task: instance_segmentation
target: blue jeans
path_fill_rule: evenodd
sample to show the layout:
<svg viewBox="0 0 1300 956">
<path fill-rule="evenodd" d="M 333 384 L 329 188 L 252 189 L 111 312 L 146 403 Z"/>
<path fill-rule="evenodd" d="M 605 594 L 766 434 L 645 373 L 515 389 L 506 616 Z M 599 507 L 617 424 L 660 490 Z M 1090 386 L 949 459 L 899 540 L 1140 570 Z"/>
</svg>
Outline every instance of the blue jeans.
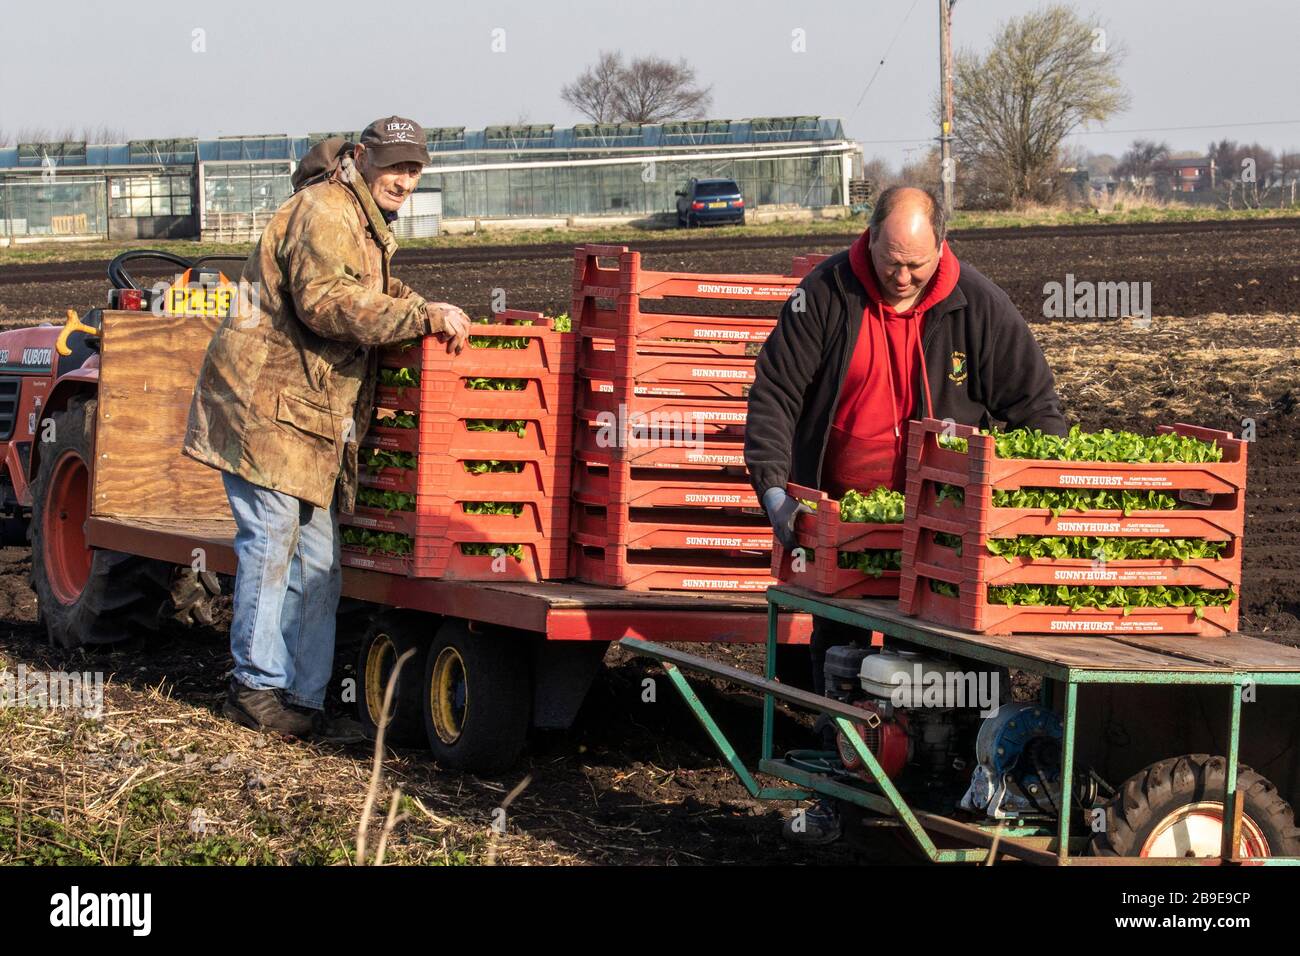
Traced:
<svg viewBox="0 0 1300 956">
<path fill-rule="evenodd" d="M 225 471 L 221 472 L 237 529 L 234 546 L 238 561 L 230 634 L 235 680 L 251 689 L 284 689 L 288 703 L 321 710 L 333 665 L 337 608 L 341 591 L 341 566 L 336 506 L 324 509 L 283 493 L 258 486 Z"/>
</svg>

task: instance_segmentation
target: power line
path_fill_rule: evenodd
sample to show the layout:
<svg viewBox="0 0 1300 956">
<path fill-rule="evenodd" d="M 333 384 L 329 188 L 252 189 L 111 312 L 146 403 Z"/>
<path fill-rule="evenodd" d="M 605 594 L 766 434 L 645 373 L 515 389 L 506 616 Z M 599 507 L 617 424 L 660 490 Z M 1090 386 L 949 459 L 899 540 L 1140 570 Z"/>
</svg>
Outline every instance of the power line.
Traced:
<svg viewBox="0 0 1300 956">
<path fill-rule="evenodd" d="M 1151 128 L 1111 129 L 1088 130 L 1070 133 L 1071 136 L 1163 132 L 1235 128 L 1261 126 L 1288 125 L 1300 124 L 1300 119 L 1295 120 L 1282 120 L 1179 126 Z"/>
<path fill-rule="evenodd" d="M 1108 129 L 1090 130 L 1073 132 L 1067 135 L 1073 136 L 1142 133 L 1199 130 L 1211 130 L 1263 126 L 1290 125 L 1300 125 L 1300 119 L 1294 120 L 1280 120 L 1234 123 L 1228 123 L 1149 128 Z M 912 138 L 869 140 L 859 140 L 860 143 L 869 145 L 931 142 L 936 138 L 921 136 Z"/>
<path fill-rule="evenodd" d="M 865 87 L 848 119 L 852 119 L 861 105 L 867 93 L 875 81 L 888 56 L 899 38 L 903 29 L 915 8 L 920 0 L 913 0 L 912 4 L 881 58 L 876 68 Z"/>
</svg>

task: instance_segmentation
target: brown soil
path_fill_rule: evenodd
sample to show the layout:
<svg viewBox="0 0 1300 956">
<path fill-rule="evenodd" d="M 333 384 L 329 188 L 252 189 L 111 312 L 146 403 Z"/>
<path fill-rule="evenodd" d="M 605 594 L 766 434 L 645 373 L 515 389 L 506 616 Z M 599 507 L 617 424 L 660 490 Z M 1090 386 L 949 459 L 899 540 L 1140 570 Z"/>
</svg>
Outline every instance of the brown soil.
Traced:
<svg viewBox="0 0 1300 956">
<path fill-rule="evenodd" d="M 1254 418 L 1258 435 L 1251 448 L 1242 630 L 1300 645 L 1300 602 L 1295 588 L 1300 541 L 1296 463 L 1300 458 L 1300 344 L 1295 301 L 1300 282 L 1300 230 L 1290 227 L 1230 232 L 954 239 L 957 254 L 1003 285 L 1029 318 L 1057 374 L 1068 415 L 1088 427 L 1147 429 L 1161 422 L 1185 421 L 1240 431 L 1243 419 Z M 571 732 L 540 736 L 522 768 L 493 781 L 438 770 L 421 751 L 397 752 L 385 765 L 389 780 L 420 801 L 395 828 L 389 859 L 412 862 L 498 859 L 504 862 L 838 862 L 910 859 L 887 833 L 817 851 L 789 849 L 778 838 L 782 805 L 752 801 L 716 757 L 703 733 L 660 675 L 656 704 L 641 703 L 642 679 L 658 670 L 615 649 Z M 230 658 L 220 629 L 193 631 L 105 652 L 54 653 L 45 648 L 27 581 L 29 558 L 25 548 L 0 551 L 0 655 L 12 666 L 110 671 L 109 714 L 93 733 L 48 713 L 0 723 L 0 818 L 15 805 L 14 781 L 24 780 L 28 812 L 47 815 L 80 786 L 128 793 L 157 773 L 195 785 L 166 798 L 175 813 L 189 814 L 186 802 L 205 801 L 228 837 L 252 859 L 325 861 L 348 840 L 365 793 L 370 758 L 365 748 L 319 748 L 283 743 L 249 744 L 256 736 L 231 727 L 217 715 Z M 537 258 L 413 263 L 398 273 L 419 291 L 485 313 L 492 288 L 506 288 L 510 307 L 566 311 L 570 271 L 562 251 L 540 250 Z M 1129 322 L 1041 321 L 1042 285 L 1069 272 L 1081 279 L 1152 281 L 1155 319 L 1145 330 Z M 58 320 L 66 307 L 86 308 L 103 300 L 102 281 L 54 276 L 50 281 L 0 283 L 0 327 Z M 720 247 L 646 253 L 647 269 L 784 273 L 794 253 L 836 248 L 796 243 L 733 251 Z M 702 696 L 747 758 L 756 755 L 760 712 L 755 698 L 699 681 Z M 132 859 L 148 860 L 157 834 L 158 859 L 171 862 L 193 852 L 184 825 L 163 817 L 127 818 L 126 833 L 146 832 Z M 492 810 L 525 777 L 530 781 L 510 807 L 507 835 L 491 838 Z M 786 714 L 778 721 L 778 746 L 805 746 L 807 722 Z M 721 646 L 709 653 L 756 668 L 758 649 Z M 101 766 L 95 752 L 129 738 L 131 758 Z M 351 673 L 352 649 L 341 638 L 337 679 Z M 320 833 L 321 849 L 303 857 L 303 832 Z M 0 827 L 0 861 L 16 858 Z M 108 814 L 108 848 L 120 819 Z"/>
</svg>

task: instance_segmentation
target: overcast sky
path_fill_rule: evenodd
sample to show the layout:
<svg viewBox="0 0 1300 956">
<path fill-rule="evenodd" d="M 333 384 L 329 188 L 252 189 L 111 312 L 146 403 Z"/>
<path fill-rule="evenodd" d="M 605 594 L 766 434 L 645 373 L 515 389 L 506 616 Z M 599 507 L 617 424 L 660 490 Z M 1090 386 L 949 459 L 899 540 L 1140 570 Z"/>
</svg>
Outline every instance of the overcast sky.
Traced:
<svg viewBox="0 0 1300 956">
<path fill-rule="evenodd" d="M 723 118 L 809 114 L 842 117 L 849 135 L 896 165 L 933 134 L 927 110 L 937 87 L 937 0 L 744 0 L 621 2 L 615 0 L 406 2 L 224 0 L 221 4 L 140 0 L 0 1 L 5 27 L 0 49 L 0 130 L 77 128 L 107 124 L 134 138 L 286 133 L 359 128 L 378 116 L 398 112 L 429 126 L 482 126 L 521 120 L 566 126 L 583 120 L 559 98 L 559 90 L 603 49 L 688 59 L 713 89 L 712 116 Z M 1074 7 L 1100 16 L 1111 39 L 1128 48 L 1121 74 L 1133 99 L 1130 109 L 1080 141 L 1093 151 L 1118 153 L 1137 135 L 1167 140 L 1176 149 L 1197 149 L 1219 136 L 1300 150 L 1300 75 L 1297 71 L 1300 5 L 1291 0 L 1094 0 Z M 1000 21 L 1043 5 L 1032 0 L 958 0 L 954 12 L 954 44 L 985 50 Z M 802 30 L 806 52 L 793 52 L 795 30 Z M 195 53 L 197 28 L 207 49 Z"/>
</svg>

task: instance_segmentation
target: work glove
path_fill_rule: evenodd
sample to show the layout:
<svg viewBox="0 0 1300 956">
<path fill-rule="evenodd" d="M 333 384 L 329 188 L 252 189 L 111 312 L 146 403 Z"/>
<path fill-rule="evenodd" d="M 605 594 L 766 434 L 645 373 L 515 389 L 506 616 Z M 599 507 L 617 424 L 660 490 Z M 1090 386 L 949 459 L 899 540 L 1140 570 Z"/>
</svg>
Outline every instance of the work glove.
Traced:
<svg viewBox="0 0 1300 956">
<path fill-rule="evenodd" d="M 761 500 L 776 537 L 787 551 L 798 547 L 794 529 L 796 518 L 801 513 L 811 513 L 812 509 L 787 493 L 783 488 L 771 487 L 764 492 Z"/>
<path fill-rule="evenodd" d="M 426 303 L 426 314 L 429 332 L 446 344 L 448 353 L 459 353 L 463 348 L 468 338 L 471 320 L 461 309 L 448 303 Z"/>
</svg>

